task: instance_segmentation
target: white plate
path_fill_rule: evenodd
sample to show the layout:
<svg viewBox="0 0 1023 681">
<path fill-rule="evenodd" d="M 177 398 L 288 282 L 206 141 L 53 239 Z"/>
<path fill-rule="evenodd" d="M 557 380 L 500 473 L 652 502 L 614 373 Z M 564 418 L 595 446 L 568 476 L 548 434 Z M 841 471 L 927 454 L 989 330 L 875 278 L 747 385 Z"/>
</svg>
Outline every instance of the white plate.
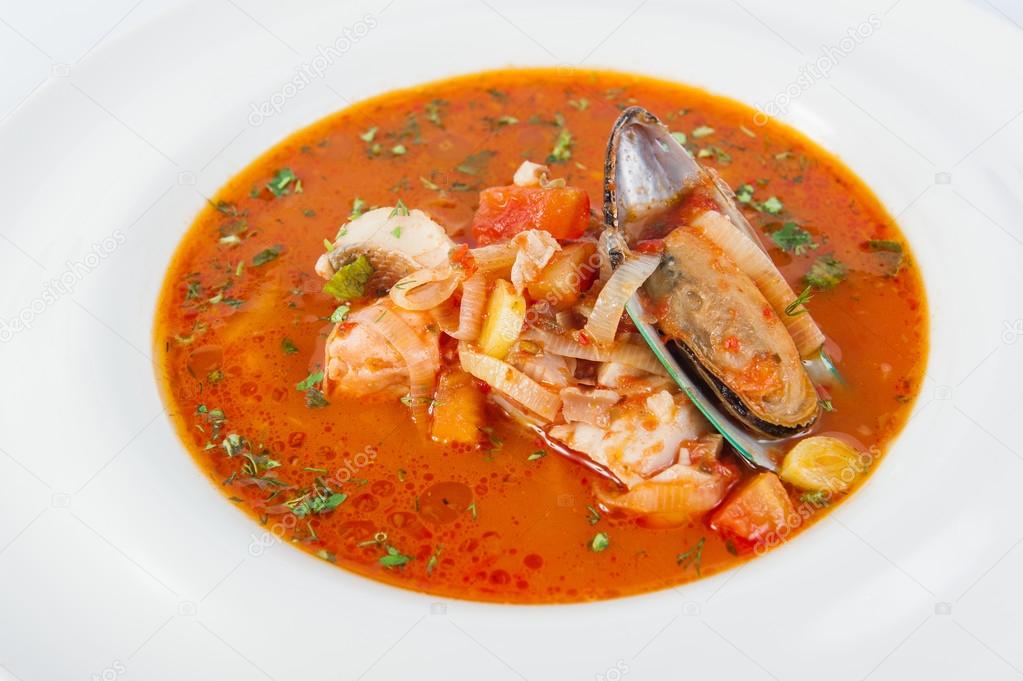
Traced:
<svg viewBox="0 0 1023 681">
<path fill-rule="evenodd" d="M 67 73 L 60 67 L 0 129 L 0 378 L 0 481 L 0 667 L 16 678 L 277 679 L 440 677 L 448 678 L 605 679 L 715 675 L 799 679 L 917 678 L 1006 677 L 1023 673 L 1023 547 L 1018 377 L 1023 375 L 1022 165 L 1023 49 L 1019 31 L 965 5 L 921 1 L 821 3 L 555 3 L 530 1 L 302 3 L 242 0 L 181 7 L 103 43 Z M 589 606 L 513 607 L 438 600 L 368 582 L 281 545 L 251 550 L 256 527 L 205 481 L 174 435 L 155 388 L 150 357 L 153 306 L 170 254 L 206 196 L 273 142 L 351 100 L 446 75 L 514 63 L 618 67 L 695 83 L 758 105 L 788 90 L 794 95 L 781 117 L 843 157 L 879 193 L 912 242 L 927 283 L 932 313 L 932 353 L 914 418 L 864 490 L 796 541 L 742 568 L 682 588 Z M 350 42 L 302 89 L 288 87 L 298 68 L 348 32 Z M 804 65 L 830 53 L 830 76 L 800 82 Z M 7 69 L 19 69 L 19 37 L 3 36 Z M 262 101 L 282 102 L 280 113 L 259 117 L 250 107 Z M 863 23 L 871 31 L 850 49 L 841 40 Z"/>
</svg>

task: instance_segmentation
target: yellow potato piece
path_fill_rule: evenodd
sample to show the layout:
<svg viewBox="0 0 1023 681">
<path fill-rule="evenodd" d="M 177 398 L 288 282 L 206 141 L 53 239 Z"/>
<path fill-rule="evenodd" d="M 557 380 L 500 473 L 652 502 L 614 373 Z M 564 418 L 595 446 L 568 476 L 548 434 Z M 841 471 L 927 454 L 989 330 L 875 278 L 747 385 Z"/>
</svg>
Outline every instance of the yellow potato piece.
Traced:
<svg viewBox="0 0 1023 681">
<path fill-rule="evenodd" d="M 801 489 L 820 492 L 844 493 L 865 470 L 860 454 L 848 444 L 835 438 L 824 436 L 813 436 L 800 441 L 786 454 L 779 476 L 785 481 Z"/>
<path fill-rule="evenodd" d="M 497 279 L 487 305 L 483 326 L 478 341 L 481 351 L 489 356 L 503 360 L 520 334 L 525 319 L 526 305 L 524 297 L 516 293 L 510 282 Z"/>
</svg>

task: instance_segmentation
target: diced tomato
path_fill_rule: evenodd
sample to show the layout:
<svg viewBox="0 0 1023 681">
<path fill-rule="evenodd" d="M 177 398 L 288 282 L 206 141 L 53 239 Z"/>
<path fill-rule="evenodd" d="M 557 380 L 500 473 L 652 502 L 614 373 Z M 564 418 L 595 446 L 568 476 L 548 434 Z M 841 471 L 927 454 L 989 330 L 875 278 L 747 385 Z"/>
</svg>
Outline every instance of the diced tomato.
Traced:
<svg viewBox="0 0 1023 681">
<path fill-rule="evenodd" d="M 467 244 L 461 244 L 450 250 L 449 259 L 454 266 L 461 268 L 465 277 L 468 277 L 475 273 L 477 266 L 473 257 Z"/>
<path fill-rule="evenodd" d="M 509 239 L 517 233 L 531 229 L 545 230 L 558 240 L 575 239 L 582 235 L 589 223 L 590 213 L 589 197 L 584 190 L 572 187 L 541 188 L 535 187 L 503 186 L 485 189 L 480 192 L 478 209 L 472 222 L 472 232 L 478 244 L 484 245 Z"/>
<path fill-rule="evenodd" d="M 756 475 L 733 494 L 710 518 L 710 526 L 731 539 L 738 540 L 742 548 L 749 549 L 762 542 L 773 544 L 781 539 L 782 528 L 787 526 L 795 512 L 787 492 L 775 473 L 763 472 Z"/>
<path fill-rule="evenodd" d="M 663 239 L 652 239 L 648 240 L 640 241 L 633 249 L 634 252 L 649 254 L 661 254 L 665 247 Z"/>
</svg>

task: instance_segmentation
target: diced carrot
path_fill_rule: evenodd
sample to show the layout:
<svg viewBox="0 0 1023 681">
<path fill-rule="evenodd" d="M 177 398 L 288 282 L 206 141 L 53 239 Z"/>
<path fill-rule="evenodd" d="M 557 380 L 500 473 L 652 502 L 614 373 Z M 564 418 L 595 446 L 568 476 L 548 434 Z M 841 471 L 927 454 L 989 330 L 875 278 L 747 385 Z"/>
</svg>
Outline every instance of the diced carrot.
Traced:
<svg viewBox="0 0 1023 681">
<path fill-rule="evenodd" d="M 599 272 L 599 263 L 596 258 L 596 245 L 593 241 L 567 245 L 553 256 L 536 281 L 529 284 L 527 288 L 530 297 L 538 301 L 544 301 L 556 310 L 567 309 L 577 302 L 582 292 L 587 291 Z"/>
<path fill-rule="evenodd" d="M 479 196 L 479 207 L 472 222 L 472 233 L 478 244 L 483 245 L 507 240 L 519 232 L 531 229 L 545 230 L 555 238 L 561 240 L 578 238 L 588 226 L 590 206 L 588 196 L 584 190 L 572 187 L 556 187 L 548 188 L 532 187 L 504 186 L 484 189 Z"/>
<path fill-rule="evenodd" d="M 473 377 L 460 369 L 455 369 L 442 375 L 438 383 L 433 410 L 432 439 L 441 443 L 476 444 L 480 437 L 480 428 L 484 422 L 484 396 Z"/>
<path fill-rule="evenodd" d="M 751 548 L 759 542 L 777 542 L 781 528 L 785 527 L 795 513 L 787 492 L 777 476 L 769 472 L 760 472 L 734 493 L 712 516 L 710 522 L 711 527 L 729 538 L 739 540 L 742 544 L 742 548 Z"/>
</svg>

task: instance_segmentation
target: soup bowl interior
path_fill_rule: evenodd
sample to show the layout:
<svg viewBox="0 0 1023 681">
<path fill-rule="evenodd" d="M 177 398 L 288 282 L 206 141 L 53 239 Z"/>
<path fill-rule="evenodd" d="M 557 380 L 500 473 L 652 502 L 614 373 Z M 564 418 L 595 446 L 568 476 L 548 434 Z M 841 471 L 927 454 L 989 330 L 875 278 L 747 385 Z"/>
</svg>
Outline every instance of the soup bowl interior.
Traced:
<svg viewBox="0 0 1023 681">
<path fill-rule="evenodd" d="M 441 3 L 423 6 L 396 2 L 252 8 L 195 5 L 160 15 L 109 42 L 64 77 L 51 80 L 0 129 L 6 159 L 0 172 L 10 200 L 0 207 L 0 261 L 12 285 L 0 293 L 5 323 L 0 366 L 10 387 L 2 399 L 1 469 L 9 482 L 11 504 L 0 524 L 0 571 L 22 588 L 0 593 L 4 636 L 21 643 L 9 664 L 42 676 L 79 674 L 121 660 L 147 678 L 203 670 L 240 678 L 256 669 L 276 679 L 320 674 L 327 663 L 352 675 L 401 674 L 442 650 L 450 651 L 452 676 L 465 668 L 530 679 L 678 670 L 777 674 L 787 678 L 843 654 L 849 677 L 865 675 L 911 632 L 962 647 L 961 639 L 926 622 L 962 595 L 964 619 L 1002 591 L 1020 590 L 990 567 L 1011 547 L 1021 503 L 1010 474 L 992 476 L 989 469 L 1021 465 L 1013 446 L 1011 382 L 1023 363 L 1018 344 L 1019 239 L 1007 225 L 1021 204 L 1021 191 L 1001 181 L 1008 166 L 996 152 L 1019 133 L 1000 127 L 1021 105 L 1005 87 L 1022 50 L 999 24 L 956 5 L 933 10 L 926 27 L 898 9 L 843 7 L 840 19 L 807 2 L 799 24 L 773 11 L 699 2 L 686 7 L 682 26 L 675 7 Z M 763 106 L 838 155 L 880 196 L 913 246 L 932 304 L 931 356 L 914 415 L 877 473 L 843 508 L 793 542 L 746 566 L 679 588 L 621 600 L 569 606 L 512 607 L 446 600 L 390 588 L 311 560 L 227 507 L 181 448 L 153 380 L 152 313 L 169 258 L 194 215 L 229 177 L 290 132 L 358 99 L 431 79 L 510 64 L 614 68 L 678 80 Z M 802 69 L 863 24 L 874 28 L 847 51 L 831 53 L 829 75 L 801 80 Z M 1000 650 L 1011 644 L 996 621 L 986 617 L 962 623 Z M 961 31 L 987 36 L 970 59 L 961 58 L 950 36 Z M 908 43 L 930 56 L 926 69 L 898 58 Z M 53 620 L 53 610 L 95 614 L 86 628 L 82 614 Z M 44 656 L 42 641 L 60 642 L 61 656 Z M 964 109 L 961 102 L 982 99 L 989 105 Z"/>
</svg>

